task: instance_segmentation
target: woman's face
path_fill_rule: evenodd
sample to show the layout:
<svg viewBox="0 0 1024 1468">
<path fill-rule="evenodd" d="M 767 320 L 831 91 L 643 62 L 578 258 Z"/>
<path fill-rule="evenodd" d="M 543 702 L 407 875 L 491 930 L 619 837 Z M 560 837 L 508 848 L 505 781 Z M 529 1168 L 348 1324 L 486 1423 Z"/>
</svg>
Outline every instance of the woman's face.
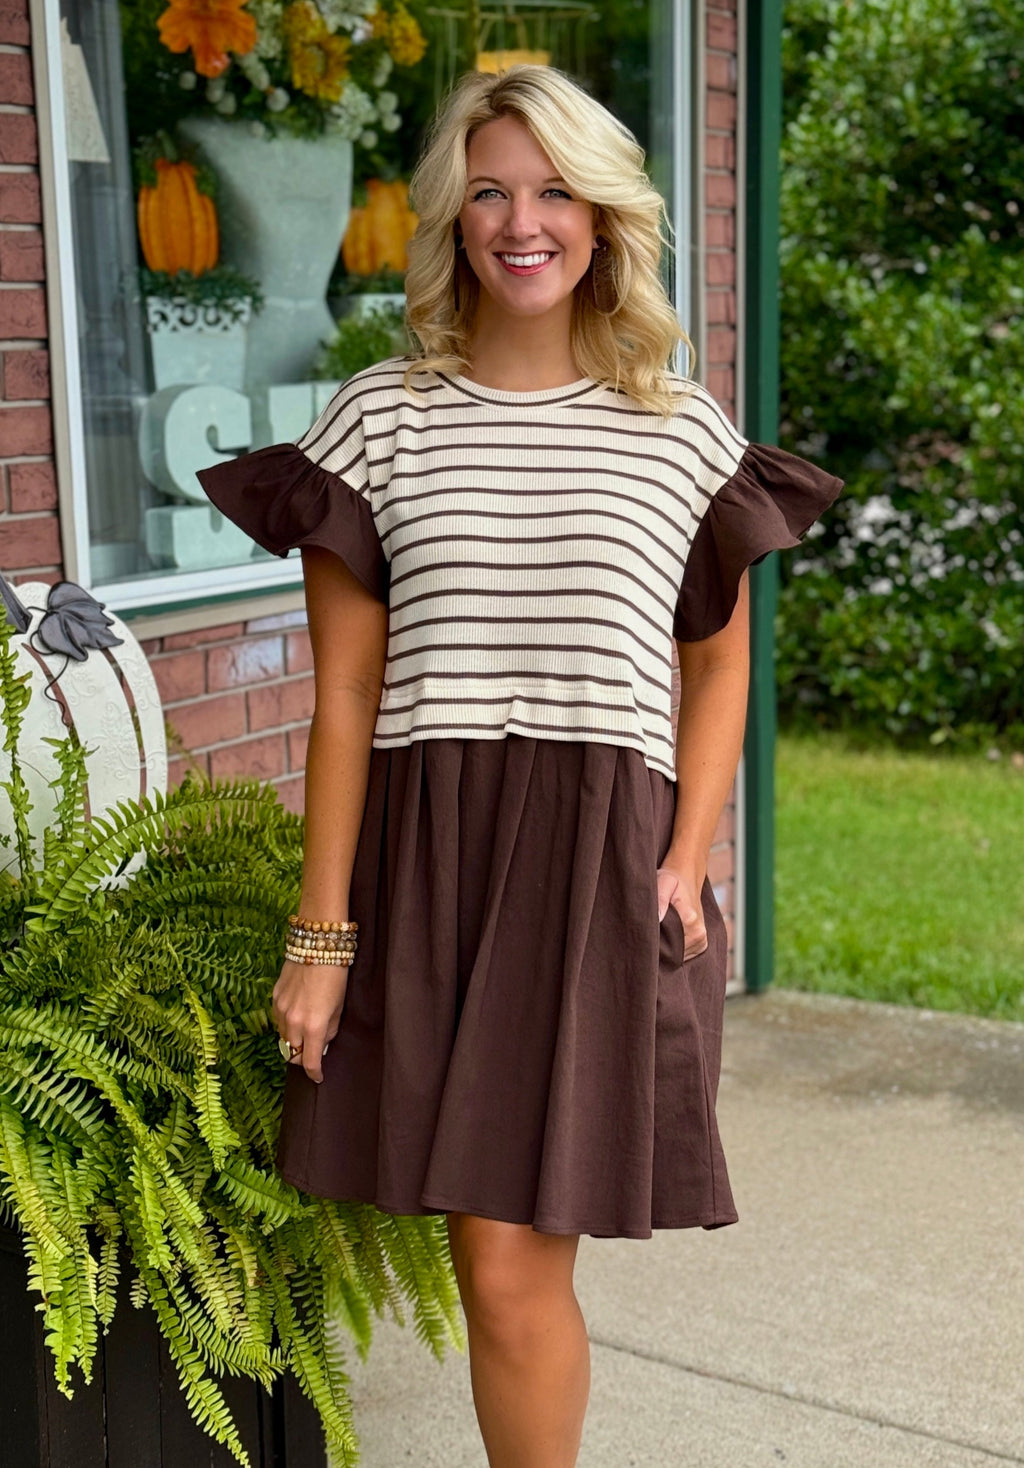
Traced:
<svg viewBox="0 0 1024 1468">
<path fill-rule="evenodd" d="M 502 315 L 539 318 L 553 312 L 564 314 L 568 325 L 573 291 L 590 264 L 595 243 L 593 206 L 573 194 L 528 128 L 513 117 L 504 117 L 482 125 L 471 138 L 467 150 L 467 191 L 459 222 L 468 262 L 479 282 L 483 298 Z"/>
</svg>

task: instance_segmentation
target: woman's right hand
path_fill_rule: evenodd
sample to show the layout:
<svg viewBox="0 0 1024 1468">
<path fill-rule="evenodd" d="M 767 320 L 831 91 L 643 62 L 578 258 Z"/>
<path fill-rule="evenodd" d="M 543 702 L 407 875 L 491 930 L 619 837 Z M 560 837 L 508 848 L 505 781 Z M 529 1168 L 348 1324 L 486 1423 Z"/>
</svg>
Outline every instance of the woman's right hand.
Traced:
<svg viewBox="0 0 1024 1468">
<path fill-rule="evenodd" d="M 323 1080 L 322 1063 L 323 1053 L 338 1031 L 347 988 L 348 966 L 301 964 L 286 959 L 273 992 L 272 1015 L 279 1033 L 297 1052 L 288 1063 L 302 1066 L 309 1078 L 318 1083 Z"/>
</svg>

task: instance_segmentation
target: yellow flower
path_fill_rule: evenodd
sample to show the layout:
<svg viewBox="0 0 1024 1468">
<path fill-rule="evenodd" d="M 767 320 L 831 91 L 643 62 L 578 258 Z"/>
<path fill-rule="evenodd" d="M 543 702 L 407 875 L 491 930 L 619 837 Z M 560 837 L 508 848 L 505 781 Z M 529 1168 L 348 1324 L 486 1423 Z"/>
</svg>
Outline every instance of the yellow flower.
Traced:
<svg viewBox="0 0 1024 1468">
<path fill-rule="evenodd" d="M 424 55 L 427 43 L 417 22 L 403 3 L 398 3 L 388 28 L 387 47 L 395 63 L 404 66 L 412 66 L 418 63 Z"/>
<path fill-rule="evenodd" d="M 158 19 L 158 28 L 161 41 L 170 52 L 180 53 L 193 49 L 195 72 L 206 77 L 216 77 L 227 69 L 231 60 L 230 52 L 245 54 L 255 45 L 257 37 L 256 21 L 248 12 L 242 13 L 246 0 L 170 0 L 169 7 Z"/>
<path fill-rule="evenodd" d="M 385 10 L 378 8 L 368 18 L 371 36 L 374 40 L 387 38 L 389 23 L 389 16 Z"/>
<path fill-rule="evenodd" d="M 330 34 L 319 12 L 310 0 L 298 0 L 284 12 L 283 27 L 288 44 L 292 86 L 319 101 L 334 102 L 339 99 L 349 72 L 348 59 L 351 44 L 347 37 Z"/>
</svg>

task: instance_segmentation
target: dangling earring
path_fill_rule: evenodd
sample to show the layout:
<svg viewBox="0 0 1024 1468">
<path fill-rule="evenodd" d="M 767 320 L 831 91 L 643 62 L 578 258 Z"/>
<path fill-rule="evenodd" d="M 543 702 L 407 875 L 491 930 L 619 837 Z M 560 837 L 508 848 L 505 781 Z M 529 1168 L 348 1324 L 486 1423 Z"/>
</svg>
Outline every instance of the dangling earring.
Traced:
<svg viewBox="0 0 1024 1468">
<path fill-rule="evenodd" d="M 620 306 L 614 255 L 606 242 L 600 242 L 594 252 L 592 269 L 594 305 L 600 314 L 608 316 L 614 315 Z"/>
</svg>

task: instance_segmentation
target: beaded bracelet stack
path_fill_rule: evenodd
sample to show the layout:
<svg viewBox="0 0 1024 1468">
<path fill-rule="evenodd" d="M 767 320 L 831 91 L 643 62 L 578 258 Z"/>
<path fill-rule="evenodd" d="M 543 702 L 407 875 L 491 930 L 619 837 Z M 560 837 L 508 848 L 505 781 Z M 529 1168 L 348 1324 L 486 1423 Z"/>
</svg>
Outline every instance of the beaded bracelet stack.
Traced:
<svg viewBox="0 0 1024 1468">
<path fill-rule="evenodd" d="M 358 923 L 353 921 L 339 922 L 310 921 L 293 914 L 289 919 L 286 943 L 286 958 L 293 962 L 310 965 L 350 966 L 354 962 L 358 943 L 357 937 Z"/>
</svg>

